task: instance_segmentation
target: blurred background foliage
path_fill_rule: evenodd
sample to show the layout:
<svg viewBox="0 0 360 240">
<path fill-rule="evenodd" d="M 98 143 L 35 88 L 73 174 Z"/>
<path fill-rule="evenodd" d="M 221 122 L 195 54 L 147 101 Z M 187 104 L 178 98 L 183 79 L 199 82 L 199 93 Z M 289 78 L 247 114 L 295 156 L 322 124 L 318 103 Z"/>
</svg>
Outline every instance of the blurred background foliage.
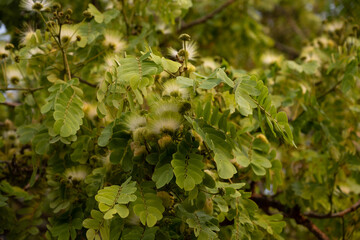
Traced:
<svg viewBox="0 0 360 240">
<path fill-rule="evenodd" d="M 201 56 L 217 56 L 230 62 L 234 67 L 250 69 L 261 65 L 261 56 L 270 49 L 283 54 L 287 57 L 293 59 L 299 56 L 302 44 L 320 34 L 323 20 L 328 20 L 351 17 L 356 21 L 360 19 L 360 1 L 350 0 L 260 0 L 216 1 L 203 0 L 195 1 L 179 1 L 178 5 L 173 1 L 167 1 L 169 5 L 157 0 L 128 1 L 94 0 L 75 1 L 67 0 L 60 1 L 64 8 L 71 7 L 74 12 L 73 18 L 75 22 L 81 20 L 81 14 L 90 2 L 102 12 L 115 6 L 126 10 L 127 17 L 126 21 L 131 21 L 128 31 L 130 38 L 143 38 L 152 45 L 167 46 L 173 46 L 177 41 L 178 32 L 185 30 L 198 42 Z M 40 17 L 33 13 L 27 13 L 18 7 L 20 0 L 1 0 L 0 5 L 0 25 L 5 26 L 13 44 L 18 42 L 25 22 L 35 26 L 41 25 Z M 188 28 L 182 26 L 212 14 L 212 12 L 228 2 L 230 6 L 226 6 L 221 12 L 215 14 L 205 21 Z M 146 9 L 147 13 L 140 12 L 144 5 L 149 5 Z"/>
</svg>

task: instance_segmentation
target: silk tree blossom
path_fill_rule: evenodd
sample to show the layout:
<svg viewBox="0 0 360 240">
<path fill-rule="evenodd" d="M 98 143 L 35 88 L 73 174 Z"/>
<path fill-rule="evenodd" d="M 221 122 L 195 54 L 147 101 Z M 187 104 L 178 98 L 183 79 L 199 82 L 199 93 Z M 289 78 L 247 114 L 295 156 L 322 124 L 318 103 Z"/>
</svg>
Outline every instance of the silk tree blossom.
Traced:
<svg viewBox="0 0 360 240">
<path fill-rule="evenodd" d="M 165 101 L 157 103 L 152 106 L 153 112 L 157 115 L 161 115 L 168 112 L 173 112 L 178 113 L 180 109 L 180 108 L 179 104 L 171 102 L 163 102 Z"/>
<path fill-rule="evenodd" d="M 21 0 L 20 5 L 20 7 L 24 9 L 24 10 L 31 11 L 43 11 L 46 9 L 50 8 L 52 5 L 52 1 L 46 0 Z"/>
<path fill-rule="evenodd" d="M 322 61 L 322 60 L 317 50 L 312 46 L 307 46 L 303 48 L 301 54 L 300 53 L 300 58 L 303 58 L 305 62 L 313 61 L 317 61 L 320 65 Z"/>
<path fill-rule="evenodd" d="M 107 54 L 104 58 L 105 65 L 104 63 L 105 70 L 113 73 L 114 69 L 114 67 L 118 66 L 116 62 L 118 62 L 116 61 L 120 58 L 119 56 L 112 53 Z"/>
<path fill-rule="evenodd" d="M 129 131 L 134 132 L 139 128 L 141 128 L 145 126 L 146 124 L 146 118 L 143 116 L 138 115 L 140 114 L 133 113 L 125 119 L 125 124 Z"/>
<path fill-rule="evenodd" d="M 198 55 L 198 51 L 197 50 L 198 48 L 196 42 L 192 41 L 187 41 L 189 42 L 185 42 L 186 52 L 187 52 L 188 60 L 190 60 L 194 61 Z M 179 53 L 182 49 L 178 51 L 171 47 L 169 48 L 168 49 L 168 54 L 173 58 L 179 58 Z"/>
<path fill-rule="evenodd" d="M 119 32 L 110 30 L 106 30 L 108 31 L 105 31 L 103 45 L 111 50 L 116 53 L 118 53 L 122 51 L 126 48 L 126 43 L 122 38 L 121 34 Z"/>
<path fill-rule="evenodd" d="M 76 29 L 74 25 L 66 24 L 65 24 L 61 26 L 61 32 L 60 37 L 61 35 L 61 40 L 63 43 L 67 43 L 75 41 L 76 39 L 75 32 L 76 34 Z"/>
<path fill-rule="evenodd" d="M 151 132 L 158 135 L 162 133 L 173 133 L 177 131 L 180 127 L 182 122 L 182 119 L 180 114 L 171 112 L 166 112 L 168 113 L 165 113 L 160 116 L 156 116 L 150 121 L 149 128 L 150 132 Z"/>
<path fill-rule="evenodd" d="M 12 84 L 13 85 L 18 85 L 22 79 L 24 77 L 21 74 L 21 73 L 18 68 L 13 65 L 12 65 L 8 67 L 6 73 L 8 80 L 8 82 Z"/>
<path fill-rule="evenodd" d="M 3 59 L 7 58 L 9 55 L 9 51 L 5 49 L 6 43 L 4 42 L 0 42 L 0 60 Z"/>
<path fill-rule="evenodd" d="M 335 21 L 327 23 L 324 27 L 324 31 L 325 30 L 329 32 L 334 32 L 343 28 L 344 24 L 342 21 Z"/>
<path fill-rule="evenodd" d="M 34 37 L 38 41 L 36 33 L 33 27 L 29 24 L 25 24 L 24 27 L 24 31 L 21 32 L 20 37 L 20 43 L 25 45 L 29 43 L 29 41 Z"/>
<path fill-rule="evenodd" d="M 176 97 L 178 96 L 184 99 L 188 97 L 189 94 L 187 88 L 184 88 L 177 84 L 175 80 L 169 80 L 171 81 L 167 81 L 164 85 L 163 96 L 172 96 Z"/>
<path fill-rule="evenodd" d="M 88 174 L 86 167 L 82 166 L 75 166 L 77 167 L 73 167 L 66 169 L 64 174 L 66 178 L 74 180 L 81 181 L 85 179 Z"/>
<path fill-rule="evenodd" d="M 261 59 L 261 60 L 264 65 L 271 65 L 275 63 L 280 64 L 283 59 L 284 58 L 280 55 L 276 53 L 269 51 L 262 54 Z"/>
</svg>

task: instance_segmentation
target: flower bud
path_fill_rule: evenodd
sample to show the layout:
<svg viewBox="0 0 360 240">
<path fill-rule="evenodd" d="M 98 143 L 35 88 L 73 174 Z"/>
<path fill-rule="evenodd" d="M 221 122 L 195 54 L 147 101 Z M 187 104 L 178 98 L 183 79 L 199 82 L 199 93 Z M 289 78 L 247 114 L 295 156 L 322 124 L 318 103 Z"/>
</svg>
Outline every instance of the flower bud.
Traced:
<svg viewBox="0 0 360 240">
<path fill-rule="evenodd" d="M 185 41 L 190 41 L 191 39 L 190 35 L 189 35 L 185 33 L 183 35 L 182 33 L 179 37 L 180 40 Z"/>
<path fill-rule="evenodd" d="M 41 3 L 37 2 L 36 2 L 32 5 L 32 9 L 39 11 L 43 8 L 43 5 Z"/>
<path fill-rule="evenodd" d="M 16 63 L 19 63 L 20 62 L 20 58 L 17 54 L 14 59 Z"/>
<path fill-rule="evenodd" d="M 67 14 L 71 15 L 73 12 L 73 10 L 69 8 L 69 9 L 66 10 L 66 14 Z"/>
<path fill-rule="evenodd" d="M 58 3 L 54 3 L 53 8 L 55 10 L 57 10 L 61 8 L 61 5 Z"/>
<path fill-rule="evenodd" d="M 83 16 L 86 18 L 91 18 L 92 16 L 93 15 L 89 12 L 91 11 L 86 10 L 83 12 Z"/>
</svg>

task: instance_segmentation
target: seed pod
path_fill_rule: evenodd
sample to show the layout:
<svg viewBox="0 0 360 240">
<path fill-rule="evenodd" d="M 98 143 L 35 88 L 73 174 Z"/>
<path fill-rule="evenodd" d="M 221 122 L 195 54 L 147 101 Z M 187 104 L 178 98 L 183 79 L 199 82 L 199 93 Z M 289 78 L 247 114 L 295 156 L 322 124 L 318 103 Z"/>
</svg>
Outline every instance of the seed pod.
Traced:
<svg viewBox="0 0 360 240">
<path fill-rule="evenodd" d="M 5 46 L 5 50 L 10 50 L 14 48 L 14 45 L 10 43 L 7 43 Z"/>
</svg>

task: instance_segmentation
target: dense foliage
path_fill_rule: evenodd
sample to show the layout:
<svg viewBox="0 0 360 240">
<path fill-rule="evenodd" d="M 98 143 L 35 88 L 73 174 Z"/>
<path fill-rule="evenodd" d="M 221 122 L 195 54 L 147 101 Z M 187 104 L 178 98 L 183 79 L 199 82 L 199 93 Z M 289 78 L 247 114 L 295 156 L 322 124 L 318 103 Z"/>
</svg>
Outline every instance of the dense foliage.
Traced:
<svg viewBox="0 0 360 240">
<path fill-rule="evenodd" d="M 0 104 L 1 137 L 0 142 L 0 236 L 6 239 L 149 239 L 360 239 L 359 201 L 360 187 L 360 103 L 359 76 L 360 46 L 358 17 L 343 19 L 341 14 L 348 14 L 360 5 L 350 1 L 326 5 L 326 1 L 295 1 L 206 1 L 199 3 L 190 0 L 112 1 L 75 2 L 65 1 L 58 3 L 48 1 L 24 0 L 19 2 L 8 0 L 3 5 L 20 5 L 19 19 L 33 19 L 34 23 L 27 23 L 19 35 L 16 30 L 16 20 L 11 24 L 12 11 L 2 18 L 12 36 L 11 42 L 0 42 L 1 73 Z M 291 29 L 279 27 L 286 19 Z M 274 17 L 283 13 L 284 18 Z"/>
</svg>

